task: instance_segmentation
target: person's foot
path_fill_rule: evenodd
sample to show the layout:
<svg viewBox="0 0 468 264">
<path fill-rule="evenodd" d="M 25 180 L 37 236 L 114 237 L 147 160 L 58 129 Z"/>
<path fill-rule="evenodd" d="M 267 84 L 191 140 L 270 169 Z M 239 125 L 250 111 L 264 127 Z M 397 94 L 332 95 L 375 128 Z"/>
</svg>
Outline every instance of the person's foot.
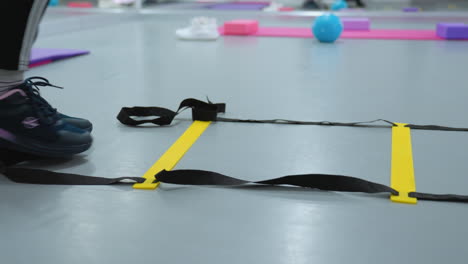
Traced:
<svg viewBox="0 0 468 264">
<path fill-rule="evenodd" d="M 76 122 L 76 119 L 70 118 L 59 113 L 47 103 L 47 101 L 40 96 L 38 86 L 53 86 L 46 79 L 40 78 L 30 78 L 21 85 L 7 92 L 0 95 L 0 148 L 4 148 L 29 153 L 40 156 L 57 157 L 67 156 L 77 154 L 85 151 L 90 148 L 92 142 L 92 138 L 89 132 L 68 123 L 67 120 L 71 120 L 85 127 L 87 122 L 83 121 Z"/>
<path fill-rule="evenodd" d="M 62 88 L 50 84 L 48 80 L 44 78 L 40 77 L 32 77 L 27 79 L 20 85 L 11 89 L 20 89 L 26 92 L 31 89 L 34 89 L 33 86 L 50 86 L 58 88 Z M 89 120 L 81 118 L 76 117 L 72 117 L 58 112 L 59 117 L 67 123 L 72 125 L 78 128 L 91 132 L 93 128 L 92 124 Z M 37 101 L 42 103 L 46 107 L 53 109 L 46 100 L 40 96 L 38 89 L 37 89 L 29 94 L 37 99 Z"/>
<path fill-rule="evenodd" d="M 58 113 L 60 118 L 61 119 L 67 123 L 76 127 L 87 131 L 90 132 L 92 131 L 93 127 L 92 123 L 88 120 L 86 119 L 68 116 L 64 114 L 60 113 Z"/>
</svg>

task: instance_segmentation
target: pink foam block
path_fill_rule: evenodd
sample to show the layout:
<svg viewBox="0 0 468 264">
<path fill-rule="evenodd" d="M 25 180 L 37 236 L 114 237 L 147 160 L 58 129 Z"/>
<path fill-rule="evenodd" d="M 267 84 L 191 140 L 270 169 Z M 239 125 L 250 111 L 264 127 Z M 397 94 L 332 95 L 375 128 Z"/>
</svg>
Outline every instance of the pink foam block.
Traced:
<svg viewBox="0 0 468 264">
<path fill-rule="evenodd" d="M 344 30 L 363 30 L 367 31 L 370 30 L 370 20 L 367 18 L 341 18 L 341 22 L 342 20 Z"/>
<path fill-rule="evenodd" d="M 223 33 L 226 35 L 250 35 L 255 34 L 258 30 L 258 21 L 256 20 L 232 20 L 234 21 L 225 22 L 224 25 Z"/>
<path fill-rule="evenodd" d="M 278 11 L 283 12 L 293 11 L 296 10 L 292 7 L 282 7 L 278 9 L 280 10 Z"/>
<path fill-rule="evenodd" d="M 434 30 L 403 30 L 381 29 L 382 30 L 358 31 L 344 31 L 340 37 L 346 39 L 376 39 L 399 40 L 444 40 L 437 36 Z M 251 35 L 257 36 L 274 37 L 310 38 L 314 37 L 310 28 L 289 28 L 267 27 L 259 28 L 257 32 Z M 222 27 L 219 30 L 221 35 L 226 35 Z"/>
<path fill-rule="evenodd" d="M 263 4 L 268 5 L 271 3 L 268 1 L 235 1 L 231 3 L 238 4 L 255 4 L 253 5 L 259 4 Z"/>
<path fill-rule="evenodd" d="M 70 2 L 66 5 L 69 7 L 74 8 L 91 8 L 93 7 L 92 3 L 84 1 L 78 1 L 76 2 Z"/>
<path fill-rule="evenodd" d="M 39 67 L 40 66 L 48 64 L 54 62 L 51 60 L 45 60 L 43 61 L 38 62 L 34 63 L 31 63 L 29 66 L 29 68 Z"/>
</svg>

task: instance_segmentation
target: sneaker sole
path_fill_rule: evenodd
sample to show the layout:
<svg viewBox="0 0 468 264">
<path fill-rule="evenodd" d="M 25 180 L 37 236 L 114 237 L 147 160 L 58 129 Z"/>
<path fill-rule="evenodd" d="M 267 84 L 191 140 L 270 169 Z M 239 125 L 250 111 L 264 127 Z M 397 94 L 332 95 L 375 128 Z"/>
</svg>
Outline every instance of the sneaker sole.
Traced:
<svg viewBox="0 0 468 264">
<path fill-rule="evenodd" d="M 35 155 L 39 156 L 48 157 L 60 157 L 69 156 L 81 153 L 87 150 L 92 146 L 92 142 L 86 144 L 70 146 L 56 146 L 46 145 L 38 141 L 27 138 L 15 136 L 7 131 L 0 129 L 0 148 L 4 148 L 16 151 L 24 152 Z"/>
</svg>

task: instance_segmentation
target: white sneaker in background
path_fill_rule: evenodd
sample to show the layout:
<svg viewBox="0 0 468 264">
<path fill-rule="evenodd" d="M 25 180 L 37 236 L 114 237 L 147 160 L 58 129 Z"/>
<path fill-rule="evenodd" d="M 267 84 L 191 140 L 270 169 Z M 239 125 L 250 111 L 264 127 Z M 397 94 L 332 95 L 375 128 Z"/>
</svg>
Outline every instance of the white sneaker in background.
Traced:
<svg viewBox="0 0 468 264">
<path fill-rule="evenodd" d="M 116 8 L 120 7 L 120 5 L 116 3 L 112 0 L 98 0 L 98 7 L 101 8 Z"/>
<path fill-rule="evenodd" d="M 279 9 L 283 7 L 283 4 L 274 2 L 271 2 L 270 5 L 264 8 L 263 11 L 268 12 L 277 12 L 281 10 Z"/>
<path fill-rule="evenodd" d="M 135 0 L 98 0 L 98 7 L 103 8 L 118 8 L 124 6 L 128 6 L 134 4 Z"/>
<path fill-rule="evenodd" d="M 114 3 L 121 5 L 129 5 L 134 3 L 136 1 L 134 0 L 113 0 Z"/>
<path fill-rule="evenodd" d="M 192 18 L 191 25 L 187 27 L 182 29 L 178 29 L 176 32 L 177 37 L 181 39 L 188 40 L 216 40 L 219 36 L 217 22 L 215 18 L 201 17 Z"/>
</svg>

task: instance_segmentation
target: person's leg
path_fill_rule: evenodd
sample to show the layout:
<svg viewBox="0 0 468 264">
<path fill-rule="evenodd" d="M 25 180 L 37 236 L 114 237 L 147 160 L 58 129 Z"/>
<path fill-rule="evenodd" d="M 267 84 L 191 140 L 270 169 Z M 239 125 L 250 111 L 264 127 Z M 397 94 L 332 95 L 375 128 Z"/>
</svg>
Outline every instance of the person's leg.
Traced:
<svg viewBox="0 0 468 264">
<path fill-rule="evenodd" d="M 365 7 L 366 6 L 364 2 L 361 0 L 356 0 L 356 3 L 358 7 Z"/>
<path fill-rule="evenodd" d="M 16 0 L 9 3 L 8 1 L 0 2 L 0 32 L 4 38 L 2 45 L 3 49 L 0 50 L 0 95 L 5 93 L 12 89 L 24 83 L 24 73 L 28 68 L 32 46 L 37 37 L 38 33 L 39 24 L 46 10 L 47 6 L 49 0 Z M 89 121 L 84 119 L 71 117 L 60 114 L 62 119 L 71 124 L 79 128 L 90 131 L 92 130 L 92 125 Z M 4 14 L 16 14 L 11 20 L 11 16 L 1 16 L 2 12 Z"/>
<path fill-rule="evenodd" d="M 24 71 L 28 69 L 29 59 L 32 45 L 37 34 L 38 26 L 44 11 L 47 6 L 48 0 L 17 0 L 13 1 L 0 1 L 0 32 L 2 35 L 2 43 L 0 51 L 0 94 L 4 93 L 22 82 Z"/>
<path fill-rule="evenodd" d="M 365 3 L 361 0 L 345 0 L 348 2 L 354 2 L 357 7 L 365 7 Z"/>
<path fill-rule="evenodd" d="M 6 92 L 12 88 L 17 86 L 23 82 L 24 78 L 24 76 L 23 71 L 19 71 L 3 70 L 0 69 L 0 95 Z"/>
<path fill-rule="evenodd" d="M 38 26 L 49 0 L 15 0 L 13 1 L 0 1 L 0 34 L 2 38 L 2 43 L 0 51 L 0 149 L 4 149 L 29 153 L 41 156 L 63 156 L 76 154 L 85 151 L 91 146 L 92 140 L 90 134 L 86 129 L 91 129 L 91 124 L 87 120 L 68 117 L 57 112 L 39 93 L 39 87 L 52 86 L 45 78 L 36 77 L 23 80 L 24 71 L 28 69 L 31 48 L 38 32 Z M 78 128 L 81 124 L 85 129 Z"/>
</svg>

